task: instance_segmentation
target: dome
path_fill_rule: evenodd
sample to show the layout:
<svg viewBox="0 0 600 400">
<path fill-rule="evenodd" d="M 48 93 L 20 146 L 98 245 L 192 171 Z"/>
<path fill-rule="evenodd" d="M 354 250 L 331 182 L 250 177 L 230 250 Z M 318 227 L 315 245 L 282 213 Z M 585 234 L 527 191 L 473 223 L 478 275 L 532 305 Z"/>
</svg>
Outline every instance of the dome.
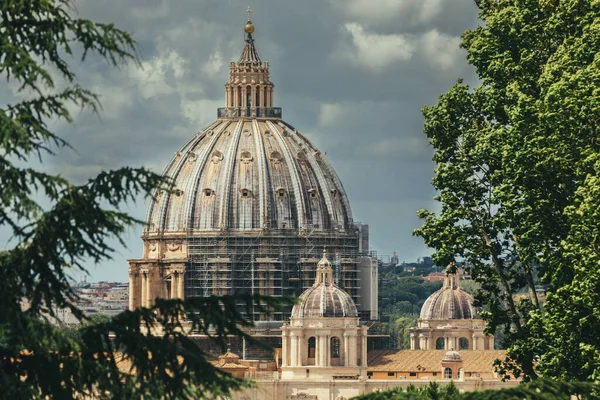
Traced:
<svg viewBox="0 0 600 400">
<path fill-rule="evenodd" d="M 317 277 L 313 286 L 302 293 L 299 298 L 299 303 L 293 307 L 291 316 L 296 318 L 311 317 L 358 317 L 358 312 L 355 304 L 350 295 L 333 283 L 333 274 L 331 265 L 324 255 L 317 267 Z"/>
<path fill-rule="evenodd" d="M 325 155 L 297 130 L 281 119 L 281 108 L 273 107 L 274 86 L 269 77 L 269 64 L 260 60 L 251 32 L 254 28 L 249 19 L 246 28 L 246 42 L 239 60 L 230 64 L 230 79 L 225 85 L 226 107 L 217 109 L 218 119 L 200 131 L 175 153 L 163 174 L 171 179 L 174 190 L 158 192 L 148 207 L 146 219 L 145 233 L 182 232 L 190 233 L 227 232 L 259 233 L 268 230 L 282 230 L 297 234 L 328 232 L 336 234 L 353 232 L 352 215 L 349 202 L 341 182 Z"/>
<path fill-rule="evenodd" d="M 351 229 L 352 217 L 349 203 L 341 182 L 325 156 L 304 136 L 288 124 L 278 119 L 218 119 L 199 132 L 175 154 L 163 173 L 172 179 L 174 187 L 171 193 L 164 191 L 158 194 L 148 207 L 146 232 L 175 231 L 259 231 L 267 229 L 320 232 L 343 231 Z"/>
<path fill-rule="evenodd" d="M 455 274 L 448 274 L 445 280 L 443 287 L 431 295 L 424 303 L 420 315 L 420 319 L 431 320 L 464 319 L 472 319 L 477 318 L 477 312 L 473 304 L 474 298 L 468 293 L 460 288 L 459 279 Z"/>
<path fill-rule="evenodd" d="M 442 359 L 442 361 L 462 361 L 462 359 L 459 353 L 455 351 L 451 350 L 451 351 L 446 352 Z"/>
</svg>

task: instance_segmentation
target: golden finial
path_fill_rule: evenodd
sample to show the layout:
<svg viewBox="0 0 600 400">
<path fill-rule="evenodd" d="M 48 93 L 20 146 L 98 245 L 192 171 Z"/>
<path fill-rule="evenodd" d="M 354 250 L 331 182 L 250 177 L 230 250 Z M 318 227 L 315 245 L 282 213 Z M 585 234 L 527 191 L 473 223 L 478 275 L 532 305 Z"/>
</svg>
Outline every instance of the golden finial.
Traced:
<svg viewBox="0 0 600 400">
<path fill-rule="evenodd" d="M 247 8 L 248 19 L 247 23 L 244 28 L 244 30 L 247 34 L 251 34 L 254 33 L 255 29 L 255 28 L 251 21 L 251 15 L 252 11 L 250 7 Z"/>
</svg>

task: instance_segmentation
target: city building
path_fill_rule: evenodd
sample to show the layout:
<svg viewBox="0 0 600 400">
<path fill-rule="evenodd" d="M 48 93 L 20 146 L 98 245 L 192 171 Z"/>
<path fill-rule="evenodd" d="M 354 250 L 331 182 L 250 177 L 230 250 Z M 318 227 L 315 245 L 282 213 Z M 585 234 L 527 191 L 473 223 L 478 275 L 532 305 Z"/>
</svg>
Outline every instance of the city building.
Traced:
<svg viewBox="0 0 600 400">
<path fill-rule="evenodd" d="M 245 42 L 239 61 L 230 63 L 229 81 L 225 85 L 225 107 L 217 109 L 218 119 L 196 134 L 176 152 L 163 173 L 173 181 L 172 191 L 158 190 L 149 204 L 142 239 L 144 244 L 142 258 L 129 260 L 129 307 L 151 306 L 157 298 L 181 298 L 239 293 L 258 293 L 271 296 L 298 295 L 312 285 L 322 249 L 326 248 L 334 265 L 334 279 L 353 299 L 362 320 L 377 319 L 377 262 L 369 256 L 368 225 L 354 222 L 349 201 L 341 181 L 325 155 L 294 127 L 282 119 L 282 108 L 275 107 L 274 86 L 269 77 L 269 64 L 259 57 L 253 36 L 255 28 L 249 19 L 245 27 Z M 282 321 L 290 316 L 289 310 L 269 317 L 256 312 L 246 316 L 256 321 L 270 319 Z"/>
</svg>

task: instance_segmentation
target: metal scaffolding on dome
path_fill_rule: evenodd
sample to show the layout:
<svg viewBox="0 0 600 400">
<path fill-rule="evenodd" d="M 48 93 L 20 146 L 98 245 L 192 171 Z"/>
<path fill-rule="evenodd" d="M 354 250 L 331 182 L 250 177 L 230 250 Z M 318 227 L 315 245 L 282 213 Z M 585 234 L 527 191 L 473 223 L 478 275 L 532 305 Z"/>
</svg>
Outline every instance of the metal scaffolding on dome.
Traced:
<svg viewBox="0 0 600 400">
<path fill-rule="evenodd" d="M 186 269 L 185 290 L 185 297 L 202 297 L 240 293 L 255 293 L 273 296 L 299 295 L 313 284 L 315 276 L 316 266 L 324 248 L 331 259 L 338 262 L 336 280 L 342 288 L 350 294 L 360 311 L 361 308 L 359 272 L 357 268 L 358 246 L 358 235 L 354 236 L 346 233 L 330 232 L 324 236 L 323 231 L 318 234 L 290 235 L 289 231 L 272 230 L 255 235 L 225 232 L 217 235 L 195 234 L 191 231 L 187 231 L 187 237 L 189 264 Z M 257 313 L 249 317 L 255 320 L 283 320 L 289 316 L 289 312 L 279 312 L 270 317 Z"/>
</svg>

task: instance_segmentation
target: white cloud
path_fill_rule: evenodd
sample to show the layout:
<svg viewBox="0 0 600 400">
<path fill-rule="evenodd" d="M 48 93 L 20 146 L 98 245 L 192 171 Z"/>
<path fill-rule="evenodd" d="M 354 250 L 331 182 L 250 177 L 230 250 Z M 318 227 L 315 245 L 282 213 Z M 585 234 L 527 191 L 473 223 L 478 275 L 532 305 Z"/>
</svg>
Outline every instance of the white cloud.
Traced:
<svg viewBox="0 0 600 400">
<path fill-rule="evenodd" d="M 139 88 L 142 97 L 149 98 L 160 95 L 175 93 L 190 85 L 178 85 L 171 81 L 183 82 L 182 78 L 185 73 L 186 61 L 180 54 L 173 50 L 161 53 L 147 61 L 142 61 L 142 69 L 133 66 L 129 69 L 130 75 Z"/>
<path fill-rule="evenodd" d="M 330 0 L 335 8 L 351 19 L 373 25 L 391 22 L 398 22 L 414 24 L 428 23 L 438 16 L 442 10 L 443 3 L 449 0 Z"/>
<path fill-rule="evenodd" d="M 461 38 L 444 34 L 435 29 L 433 29 L 424 34 L 421 39 L 421 44 L 422 50 L 430 65 L 442 69 L 449 69 L 454 67 L 460 63 L 464 63 L 464 53 L 462 49 L 460 49 Z"/>
<path fill-rule="evenodd" d="M 396 62 L 409 60 L 412 56 L 414 52 L 414 46 L 408 35 L 392 34 L 387 35 L 369 32 L 365 30 L 363 26 L 357 23 L 346 23 L 344 26 L 345 30 L 350 33 L 352 39 L 353 49 L 353 54 L 345 54 L 350 60 L 365 68 L 376 70 L 384 68 Z"/>
<path fill-rule="evenodd" d="M 320 107 L 318 122 L 319 127 L 325 127 L 330 126 L 336 123 L 342 115 L 344 110 L 342 104 L 323 103 Z"/>
<path fill-rule="evenodd" d="M 195 125 L 196 129 L 200 129 L 212 121 L 216 119 L 216 108 L 224 106 L 224 100 L 210 100 L 206 99 L 194 100 L 183 99 L 181 107 L 183 116 Z"/>
<path fill-rule="evenodd" d="M 214 76 L 219 74 L 223 71 L 224 65 L 222 54 L 219 50 L 217 50 L 211 54 L 209 58 L 202 67 L 202 71 L 209 76 Z"/>
</svg>

